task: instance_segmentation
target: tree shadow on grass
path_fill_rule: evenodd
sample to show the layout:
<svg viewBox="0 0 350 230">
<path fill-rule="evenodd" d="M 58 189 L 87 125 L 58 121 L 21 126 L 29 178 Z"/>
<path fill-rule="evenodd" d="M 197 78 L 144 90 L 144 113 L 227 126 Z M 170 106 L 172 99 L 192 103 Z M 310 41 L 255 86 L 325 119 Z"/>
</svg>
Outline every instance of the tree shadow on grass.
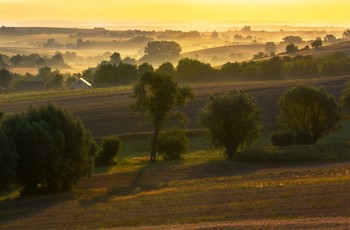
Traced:
<svg viewBox="0 0 350 230">
<path fill-rule="evenodd" d="M 164 161 L 153 163 L 148 163 L 141 168 L 135 171 L 105 175 L 98 175 L 92 180 L 86 182 L 90 187 L 91 191 L 95 189 L 103 188 L 103 192 L 97 193 L 92 192 L 87 197 L 79 199 L 79 204 L 85 208 L 100 204 L 107 203 L 116 200 L 128 199 L 132 197 L 137 197 L 148 192 L 170 187 L 172 182 L 181 181 L 185 181 L 212 178 L 234 176 L 240 176 L 258 173 L 266 173 L 267 175 L 272 172 L 278 173 L 282 171 L 298 170 L 306 166 L 306 168 L 313 167 L 312 163 L 299 164 L 293 163 L 282 164 L 270 163 L 261 163 L 257 164 L 240 162 L 233 160 L 220 159 L 212 161 L 192 164 L 188 164 L 181 160 L 168 162 Z M 322 166 L 318 162 L 314 167 Z M 86 188 L 86 185 L 81 185 L 82 188 Z"/>
<path fill-rule="evenodd" d="M 131 196 L 135 196 L 141 193 L 160 189 L 168 187 L 170 183 L 180 181 L 228 176 L 248 174 L 267 166 L 254 167 L 250 164 L 242 163 L 231 160 L 219 160 L 190 165 L 181 160 L 176 161 L 163 161 L 155 163 L 149 163 L 137 170 L 132 172 L 118 173 L 110 175 L 102 175 L 97 179 L 99 183 L 94 185 L 96 188 L 101 187 L 105 188 L 105 192 L 89 196 L 80 200 L 80 205 L 84 207 L 90 207 L 102 203 L 107 203 L 114 199 L 122 199 Z"/>
<path fill-rule="evenodd" d="M 12 221 L 24 218 L 28 218 L 32 216 L 42 212 L 60 203 L 74 199 L 74 195 L 72 191 L 66 191 L 68 192 L 53 193 L 45 195 L 39 196 L 27 196 L 24 198 L 19 198 L 15 200 L 4 201 L 0 203 L 0 223 L 5 224 Z M 0 227 L 1 229 L 1 224 Z"/>
<path fill-rule="evenodd" d="M 98 195 L 92 196 L 85 199 L 80 199 L 80 204 L 84 207 L 89 207 L 100 203 L 104 203 L 108 202 L 113 198 L 123 197 L 125 196 L 136 195 L 142 192 L 152 191 L 150 190 L 158 189 L 163 186 L 167 183 L 171 182 L 172 178 L 168 178 L 170 174 L 166 173 L 166 172 L 183 164 L 183 160 L 178 160 L 174 161 L 168 162 L 165 161 L 153 163 L 147 163 L 141 168 L 135 171 L 131 172 L 118 173 L 111 175 L 101 175 L 99 179 L 100 182 L 97 186 L 105 187 L 107 191 Z M 104 184 L 103 182 L 104 180 L 110 180 Z"/>
</svg>

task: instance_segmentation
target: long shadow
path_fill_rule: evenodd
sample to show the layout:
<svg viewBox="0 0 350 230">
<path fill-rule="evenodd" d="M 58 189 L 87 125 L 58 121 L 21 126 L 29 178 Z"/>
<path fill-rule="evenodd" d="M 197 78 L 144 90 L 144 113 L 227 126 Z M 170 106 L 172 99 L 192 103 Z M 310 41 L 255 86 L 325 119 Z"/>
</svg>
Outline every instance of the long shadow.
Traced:
<svg viewBox="0 0 350 230">
<path fill-rule="evenodd" d="M 168 165 L 171 165 L 171 167 L 176 167 L 177 165 L 181 165 L 182 161 L 178 160 L 179 161 L 168 163 L 169 162 L 149 163 L 147 164 L 135 172 L 117 173 L 119 174 L 115 175 L 121 178 L 126 178 L 130 180 L 125 186 L 118 186 L 118 185 L 108 188 L 107 192 L 100 195 L 95 196 L 89 199 L 84 199 L 80 201 L 80 205 L 84 207 L 89 207 L 100 203 L 104 203 L 108 202 L 113 198 L 121 197 L 129 195 L 135 195 L 139 193 L 153 190 L 159 188 L 159 184 L 169 183 L 171 180 L 167 179 L 162 172 L 168 171 Z M 155 180 L 153 184 L 152 177 L 157 176 L 165 177 L 164 181 Z"/>
<path fill-rule="evenodd" d="M 170 162 L 160 162 L 146 165 L 138 170 L 133 172 L 120 173 L 113 175 L 106 175 L 106 179 L 115 181 L 116 184 L 108 183 L 107 191 L 93 196 L 86 199 L 81 199 L 79 204 L 84 207 L 90 207 L 96 205 L 96 204 L 107 203 L 116 198 L 122 198 L 128 196 L 132 196 L 141 193 L 168 187 L 170 183 L 178 181 L 184 181 L 188 180 L 212 178 L 230 176 L 241 176 L 264 171 L 265 173 L 278 172 L 288 170 L 297 170 L 306 166 L 308 168 L 313 166 L 318 167 L 320 163 L 315 164 L 311 163 L 300 164 L 292 163 L 288 163 L 284 164 L 280 163 L 272 163 L 268 164 L 258 163 L 260 164 L 238 162 L 234 160 L 227 160 L 223 159 L 204 163 L 200 163 L 189 166 L 182 163 L 182 161 Z M 99 186 L 104 186 L 103 182 L 100 182 Z M 118 181 L 124 183 L 118 185 Z"/>
<path fill-rule="evenodd" d="M 1 224 L 5 224 L 11 221 L 17 220 L 18 219 L 27 218 L 42 212 L 58 204 L 59 203 L 74 199 L 73 191 L 66 191 L 68 192 L 63 192 L 38 196 L 27 196 L 24 198 L 19 198 L 15 200 L 11 200 L 2 202 L 0 202 L 0 229 L 2 229 Z"/>
</svg>

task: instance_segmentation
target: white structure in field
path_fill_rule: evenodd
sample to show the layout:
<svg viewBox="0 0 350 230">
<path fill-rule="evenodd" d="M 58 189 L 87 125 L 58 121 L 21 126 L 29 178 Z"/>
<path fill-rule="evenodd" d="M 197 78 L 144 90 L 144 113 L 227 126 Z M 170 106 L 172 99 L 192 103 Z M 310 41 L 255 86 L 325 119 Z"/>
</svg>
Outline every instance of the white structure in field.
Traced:
<svg viewBox="0 0 350 230">
<path fill-rule="evenodd" d="M 82 78 L 79 78 L 78 80 L 73 83 L 69 86 L 69 89 L 87 89 L 92 87 L 92 86 L 89 82 Z"/>
</svg>

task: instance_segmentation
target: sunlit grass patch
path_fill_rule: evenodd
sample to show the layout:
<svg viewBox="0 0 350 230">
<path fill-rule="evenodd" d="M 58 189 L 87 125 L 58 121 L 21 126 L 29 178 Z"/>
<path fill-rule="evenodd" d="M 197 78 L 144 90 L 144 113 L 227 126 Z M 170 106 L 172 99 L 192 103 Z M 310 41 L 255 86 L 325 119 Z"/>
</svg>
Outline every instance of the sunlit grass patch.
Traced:
<svg viewBox="0 0 350 230">
<path fill-rule="evenodd" d="M 0 193 L 0 202 L 16 199 L 20 197 L 20 193 L 19 189 L 14 189 L 12 190 L 11 190 L 7 192 Z"/>
<path fill-rule="evenodd" d="M 0 95 L 0 103 L 18 101 L 27 101 L 40 99 L 44 99 L 48 101 L 56 98 L 73 96 L 77 96 L 93 94 L 110 93 L 131 89 L 131 86 L 115 86 L 117 87 L 96 88 L 80 90 L 59 90 L 41 91 L 19 92 L 15 92 L 11 93 L 3 94 Z"/>
</svg>

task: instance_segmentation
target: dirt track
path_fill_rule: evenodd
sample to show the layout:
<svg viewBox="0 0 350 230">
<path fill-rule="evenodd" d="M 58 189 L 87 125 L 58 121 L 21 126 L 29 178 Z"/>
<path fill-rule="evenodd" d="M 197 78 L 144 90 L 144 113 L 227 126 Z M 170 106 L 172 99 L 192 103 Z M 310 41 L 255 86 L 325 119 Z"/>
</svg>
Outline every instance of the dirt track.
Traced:
<svg viewBox="0 0 350 230">
<path fill-rule="evenodd" d="M 342 217 L 326 217 L 324 218 L 306 218 L 287 220 L 251 220 L 239 221 L 215 222 L 211 222 L 195 224 L 173 225 L 149 226 L 144 226 L 137 228 L 133 228 L 131 229 L 138 230 L 142 229 L 145 230 L 158 230 L 162 229 L 181 230 L 218 230 L 241 229 L 279 229 L 283 230 L 288 229 L 325 229 L 342 230 L 346 230 L 350 228 L 350 218 Z M 126 230 L 131 228 L 113 228 L 116 230 Z"/>
<path fill-rule="evenodd" d="M 53 104 L 64 107 L 80 117 L 86 126 L 95 137 L 115 134 L 119 135 L 144 132 L 148 132 L 152 129 L 145 119 L 142 113 L 132 111 L 131 108 L 133 101 L 130 97 L 131 91 L 127 90 L 114 93 L 108 93 L 68 97 L 63 97 L 51 100 Z M 272 122 L 272 115 L 277 115 L 277 101 L 279 97 L 286 89 L 295 85 L 296 81 L 287 81 L 285 82 L 250 83 L 246 84 L 239 83 L 225 84 L 202 84 L 192 85 L 196 98 L 188 107 L 185 111 L 189 115 L 190 119 L 189 129 L 195 129 L 199 128 L 196 118 L 199 110 L 204 106 L 209 96 L 214 93 L 227 91 L 233 88 L 237 88 L 245 90 L 255 96 L 262 109 L 262 120 L 265 125 L 270 126 Z M 337 77 L 312 80 L 305 80 L 306 83 L 318 86 L 325 86 L 329 92 L 330 92 L 338 98 L 350 77 Z M 26 109 L 30 105 L 36 106 L 45 104 L 49 101 L 41 99 L 41 100 L 22 101 L 5 103 L 0 104 L 0 110 L 4 112 L 15 112 Z"/>
</svg>

